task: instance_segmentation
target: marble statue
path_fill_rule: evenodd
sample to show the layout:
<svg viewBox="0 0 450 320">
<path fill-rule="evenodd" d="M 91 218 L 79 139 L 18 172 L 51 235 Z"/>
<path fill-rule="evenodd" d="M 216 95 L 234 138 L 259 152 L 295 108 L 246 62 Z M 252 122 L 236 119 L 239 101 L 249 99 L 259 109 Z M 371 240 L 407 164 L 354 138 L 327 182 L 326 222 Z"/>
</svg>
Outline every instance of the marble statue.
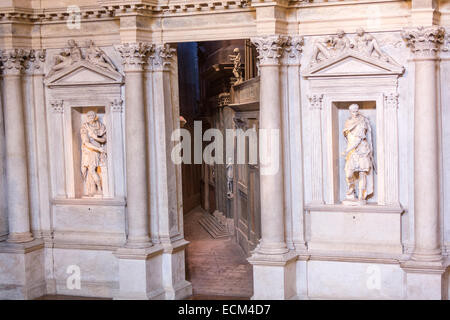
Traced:
<svg viewBox="0 0 450 320">
<path fill-rule="evenodd" d="M 233 74 L 236 79 L 236 81 L 232 84 L 235 85 L 239 84 L 243 82 L 242 72 L 241 55 L 238 48 L 235 48 L 233 51 L 234 54 L 233 55 L 229 55 L 230 59 L 233 63 L 234 65 L 233 70 Z"/>
<path fill-rule="evenodd" d="M 314 46 L 313 53 L 312 63 L 319 63 L 322 61 L 338 55 L 346 49 L 351 47 L 350 41 L 345 34 L 344 30 L 338 30 L 336 35 L 331 36 L 324 39 L 321 39 L 315 42 Z"/>
<path fill-rule="evenodd" d="M 233 164 L 231 160 L 230 158 L 226 166 L 227 187 L 227 197 L 228 199 L 232 199 L 234 195 L 233 192 L 233 181 L 234 175 L 233 168 Z"/>
<path fill-rule="evenodd" d="M 81 127 L 80 132 L 82 147 L 81 172 L 84 180 L 87 196 L 91 197 L 100 195 L 103 195 L 102 185 L 102 181 L 99 174 L 99 171 L 102 167 L 106 167 L 106 153 L 105 149 L 106 139 L 106 128 L 104 124 L 99 121 L 96 112 L 90 110 L 87 114 L 87 120 Z"/>
<path fill-rule="evenodd" d="M 356 103 L 349 106 L 350 117 L 346 120 L 343 131 L 343 134 L 347 142 L 347 147 L 343 155 L 345 158 L 345 177 L 348 188 L 343 204 L 354 205 L 365 204 L 367 200 L 373 193 L 373 176 L 375 168 L 373 155 L 372 134 L 369 119 L 359 112 L 359 107 Z M 356 199 L 356 185 L 358 182 L 358 199 Z"/>
<path fill-rule="evenodd" d="M 51 69 L 48 75 L 49 76 L 53 75 L 54 73 L 67 67 L 83 59 L 81 50 L 76 42 L 71 38 L 68 42 L 69 48 L 59 53 L 54 56 L 54 64 Z"/>
<path fill-rule="evenodd" d="M 87 42 L 88 49 L 87 47 L 86 52 L 86 60 L 93 64 L 111 71 L 116 72 L 116 68 L 110 58 L 106 55 L 104 51 L 96 46 L 92 40 L 91 40 Z"/>
<path fill-rule="evenodd" d="M 352 48 L 358 51 L 363 52 L 368 56 L 374 56 L 387 62 L 389 62 L 389 57 L 382 52 L 377 42 L 373 36 L 365 32 L 363 28 L 359 28 L 356 30 L 356 34 L 354 38 L 354 43 L 352 44 Z"/>
</svg>

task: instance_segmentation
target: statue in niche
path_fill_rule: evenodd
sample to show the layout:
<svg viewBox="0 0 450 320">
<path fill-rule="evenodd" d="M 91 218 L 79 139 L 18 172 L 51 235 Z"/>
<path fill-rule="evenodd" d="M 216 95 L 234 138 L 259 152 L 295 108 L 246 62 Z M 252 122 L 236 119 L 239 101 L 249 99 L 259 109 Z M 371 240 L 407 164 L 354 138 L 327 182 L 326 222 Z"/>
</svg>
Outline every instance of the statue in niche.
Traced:
<svg viewBox="0 0 450 320">
<path fill-rule="evenodd" d="M 86 56 L 86 60 L 93 64 L 111 71 L 116 72 L 117 70 L 114 65 L 110 58 L 106 55 L 104 51 L 96 46 L 92 40 L 91 40 L 87 42 Z"/>
<path fill-rule="evenodd" d="M 54 65 L 51 69 L 48 75 L 49 76 L 53 75 L 54 73 L 67 67 L 83 59 L 81 50 L 76 42 L 71 38 L 68 42 L 69 48 L 65 50 L 54 56 Z"/>
<path fill-rule="evenodd" d="M 233 180 L 234 176 L 232 159 L 230 158 L 229 157 L 228 162 L 226 165 L 227 184 L 227 197 L 228 199 L 232 199 L 234 197 L 233 190 Z"/>
<path fill-rule="evenodd" d="M 90 111 L 86 114 L 87 120 L 82 126 L 80 130 L 82 155 L 81 164 L 81 172 L 84 180 L 87 196 L 91 197 L 103 195 L 102 181 L 99 172 L 101 173 L 101 167 L 106 168 L 106 153 L 105 149 L 106 137 L 106 128 L 104 124 L 99 121 L 97 113 L 93 111 Z"/>
<path fill-rule="evenodd" d="M 338 55 L 342 52 L 347 48 L 351 47 L 350 41 L 345 34 L 344 30 L 338 30 L 336 36 L 331 36 L 321 40 L 315 42 L 313 50 L 313 54 L 312 63 L 319 63 L 322 61 Z"/>
<path fill-rule="evenodd" d="M 347 147 L 343 155 L 345 158 L 345 178 L 347 183 L 348 189 L 346 193 L 346 198 L 342 204 L 351 205 L 366 204 L 367 200 L 373 193 L 373 184 L 375 165 L 373 155 L 372 134 L 369 119 L 360 113 L 358 104 L 353 104 L 349 106 L 350 117 L 346 120 L 343 131 L 343 134 L 347 142 Z M 356 184 L 358 184 L 358 196 L 356 199 Z"/>
<path fill-rule="evenodd" d="M 241 55 L 239 51 L 239 48 L 235 48 L 233 51 L 234 54 L 233 55 L 229 55 L 231 62 L 233 62 L 234 65 L 233 70 L 233 74 L 236 80 L 233 84 L 234 86 L 243 82 L 242 72 Z"/>
</svg>

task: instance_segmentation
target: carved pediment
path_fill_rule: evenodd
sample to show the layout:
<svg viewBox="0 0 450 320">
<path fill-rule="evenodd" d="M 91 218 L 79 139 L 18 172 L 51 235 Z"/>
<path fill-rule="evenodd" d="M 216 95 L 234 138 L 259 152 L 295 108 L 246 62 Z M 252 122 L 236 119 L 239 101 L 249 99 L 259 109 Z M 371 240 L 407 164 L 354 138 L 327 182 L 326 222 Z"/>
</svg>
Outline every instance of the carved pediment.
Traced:
<svg viewBox="0 0 450 320">
<path fill-rule="evenodd" d="M 360 28 L 353 39 L 348 38 L 343 31 L 339 31 L 337 35 L 321 39 L 315 42 L 310 63 L 303 75 L 307 78 L 314 77 L 337 77 L 371 75 L 400 75 L 404 72 L 404 68 L 400 65 L 391 57 L 381 50 L 375 38 L 371 35 L 367 34 Z"/>
<path fill-rule="evenodd" d="M 96 85 L 119 84 L 123 84 L 123 76 L 118 72 L 110 71 L 92 64 L 85 60 L 81 60 L 48 77 L 45 81 L 46 85 L 51 86 L 63 86 L 86 85 Z"/>
<path fill-rule="evenodd" d="M 69 48 L 59 53 L 54 56 L 54 64 L 46 78 L 45 83 L 49 86 L 98 85 L 113 84 L 119 84 L 123 83 L 123 75 L 119 73 L 111 60 L 104 51 L 96 46 L 93 41 L 88 41 L 83 51 L 74 40 L 69 40 L 68 43 Z"/>
<path fill-rule="evenodd" d="M 344 53 L 334 58 L 329 59 L 321 63 L 310 66 L 303 76 L 307 77 L 344 76 L 371 75 L 400 75 L 404 72 L 404 68 L 401 66 L 363 55 L 353 50 L 349 50 Z"/>
</svg>

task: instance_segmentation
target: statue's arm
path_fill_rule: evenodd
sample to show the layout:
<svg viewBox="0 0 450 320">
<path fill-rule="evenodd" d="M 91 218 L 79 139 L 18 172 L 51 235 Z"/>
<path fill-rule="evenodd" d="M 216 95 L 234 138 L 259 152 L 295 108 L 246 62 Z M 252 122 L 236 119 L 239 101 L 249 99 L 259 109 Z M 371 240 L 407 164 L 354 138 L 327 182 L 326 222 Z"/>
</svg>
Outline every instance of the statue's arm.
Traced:
<svg viewBox="0 0 450 320">
<path fill-rule="evenodd" d="M 89 138 L 87 132 L 83 132 L 82 130 L 81 134 L 81 138 L 82 144 L 83 145 L 89 149 L 93 150 L 94 151 L 103 152 L 105 151 L 101 148 L 95 146 L 89 142 Z"/>
</svg>

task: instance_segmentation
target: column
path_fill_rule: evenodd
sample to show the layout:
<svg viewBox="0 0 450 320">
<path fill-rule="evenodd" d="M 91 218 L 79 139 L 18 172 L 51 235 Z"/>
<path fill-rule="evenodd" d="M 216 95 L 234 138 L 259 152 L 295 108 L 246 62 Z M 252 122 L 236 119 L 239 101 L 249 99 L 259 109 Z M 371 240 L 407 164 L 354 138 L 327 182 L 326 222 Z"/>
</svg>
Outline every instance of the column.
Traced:
<svg viewBox="0 0 450 320">
<path fill-rule="evenodd" d="M 439 213 L 439 181 L 440 177 L 439 168 L 439 129 L 437 69 L 438 52 L 443 41 L 445 30 L 441 27 L 434 26 L 405 30 L 403 36 L 413 53 L 415 67 L 414 120 L 414 233 L 415 246 L 412 257 L 404 266 L 407 273 L 407 293 L 409 298 L 441 299 L 442 289 L 442 274 L 444 270 L 442 261 Z"/>
<path fill-rule="evenodd" d="M 8 242 L 19 243 L 29 242 L 33 240 L 30 230 L 30 218 L 28 180 L 27 157 L 24 115 L 24 106 L 22 84 L 22 75 L 27 54 L 24 50 L 18 49 L 11 49 L 2 52 L 4 92 L 4 113 L 6 152 L 7 203 L 9 230 Z"/>
<path fill-rule="evenodd" d="M 127 247 L 147 247 L 152 245 L 149 235 L 148 184 L 147 179 L 148 175 L 147 168 L 146 118 L 145 105 L 144 76 L 143 66 L 149 53 L 149 47 L 142 43 L 134 43 L 130 44 L 126 44 L 116 47 L 122 56 L 125 75 L 125 117 L 126 163 L 127 205 L 128 229 Z"/>
<path fill-rule="evenodd" d="M 209 202 L 209 169 L 207 164 L 205 162 L 203 166 L 204 174 L 204 207 L 205 211 L 209 212 L 210 211 Z"/>
<path fill-rule="evenodd" d="M 185 249 L 188 243 L 183 237 L 179 207 L 178 191 L 180 187 L 177 180 L 178 169 L 171 159 L 171 152 L 173 143 L 170 139 L 173 131 L 179 127 L 179 115 L 176 97 L 174 96 L 178 94 L 176 80 L 172 72 L 177 69 L 176 60 L 176 49 L 167 44 L 155 44 L 150 59 L 152 73 L 151 77 L 152 101 L 149 106 L 152 120 L 150 124 L 152 139 L 154 145 L 152 150 L 154 162 L 151 174 L 153 180 L 152 188 L 156 189 L 154 193 L 156 204 L 155 208 L 158 224 L 158 235 L 164 250 L 162 256 L 162 283 L 165 293 L 165 299 L 181 299 L 192 295 L 192 286 L 185 278 Z"/>
<path fill-rule="evenodd" d="M 283 48 L 287 39 L 276 35 L 251 39 L 257 48 L 260 72 L 260 112 L 259 129 L 260 187 L 261 211 L 261 241 L 249 261 L 253 265 L 254 293 L 253 299 L 288 299 L 295 296 L 295 263 L 296 255 L 287 248 L 285 238 L 285 199 L 283 155 L 283 125 L 281 99 L 281 93 L 282 89 L 280 83 L 280 59 L 283 53 Z"/>
<path fill-rule="evenodd" d="M 310 104 L 310 110 L 311 142 L 310 143 L 311 149 L 311 203 L 316 204 L 323 204 L 324 201 L 323 196 L 323 174 L 322 143 L 322 106 L 323 94 L 313 94 L 308 97 Z"/>
<path fill-rule="evenodd" d="M 285 184 L 290 196 L 288 197 L 289 205 L 290 211 L 286 213 L 286 224 L 291 230 L 291 240 L 297 252 L 306 251 L 306 247 L 304 235 L 304 218 L 303 179 L 302 129 L 300 79 L 301 56 L 304 40 L 302 36 L 290 37 L 290 39 L 284 48 L 285 52 L 283 62 L 286 67 L 286 79 L 285 100 L 283 112 L 285 124 L 285 133 L 284 143 L 290 147 L 285 152 L 286 163 L 285 172 Z"/>
</svg>

